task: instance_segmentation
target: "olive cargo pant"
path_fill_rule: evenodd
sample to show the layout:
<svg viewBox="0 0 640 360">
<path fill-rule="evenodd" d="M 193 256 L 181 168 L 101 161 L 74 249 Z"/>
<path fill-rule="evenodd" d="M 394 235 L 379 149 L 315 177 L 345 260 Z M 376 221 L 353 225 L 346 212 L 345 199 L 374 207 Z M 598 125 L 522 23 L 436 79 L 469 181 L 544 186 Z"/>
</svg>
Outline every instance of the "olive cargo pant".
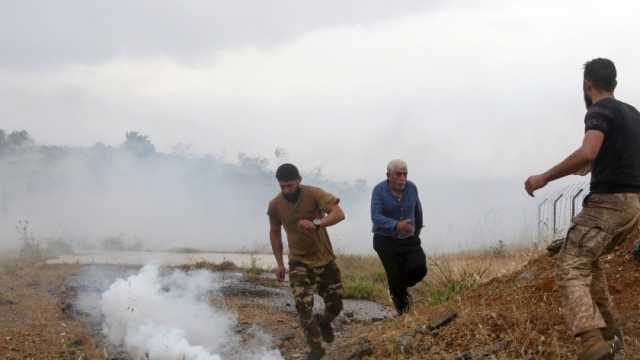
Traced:
<svg viewBox="0 0 640 360">
<path fill-rule="evenodd" d="M 583 203 L 583 209 L 573 220 L 564 244 L 557 257 L 555 267 L 556 282 L 559 287 L 564 315 L 571 333 L 575 336 L 586 331 L 615 325 L 618 316 L 608 289 L 606 277 L 600 265 L 600 257 L 609 253 L 622 243 L 638 224 L 640 217 L 640 193 L 615 193 L 613 194 L 590 194 Z"/>
</svg>

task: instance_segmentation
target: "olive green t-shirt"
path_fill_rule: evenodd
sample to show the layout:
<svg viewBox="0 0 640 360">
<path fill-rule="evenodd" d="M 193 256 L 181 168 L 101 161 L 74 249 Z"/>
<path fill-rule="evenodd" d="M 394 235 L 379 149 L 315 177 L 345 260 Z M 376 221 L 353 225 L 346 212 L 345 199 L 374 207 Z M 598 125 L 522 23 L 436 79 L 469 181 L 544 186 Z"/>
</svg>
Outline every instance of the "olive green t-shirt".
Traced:
<svg viewBox="0 0 640 360">
<path fill-rule="evenodd" d="M 288 202 L 280 192 L 269 204 L 268 213 L 271 225 L 279 227 L 283 226 L 287 235 L 289 254 L 289 260 L 299 261 L 311 267 L 323 266 L 336 259 L 335 258 L 326 227 L 319 227 L 309 235 L 298 228 L 298 222 L 303 219 L 312 221 L 324 217 L 330 207 L 339 203 L 339 199 L 333 195 L 317 187 L 300 185 L 301 189 L 297 203 Z"/>
</svg>

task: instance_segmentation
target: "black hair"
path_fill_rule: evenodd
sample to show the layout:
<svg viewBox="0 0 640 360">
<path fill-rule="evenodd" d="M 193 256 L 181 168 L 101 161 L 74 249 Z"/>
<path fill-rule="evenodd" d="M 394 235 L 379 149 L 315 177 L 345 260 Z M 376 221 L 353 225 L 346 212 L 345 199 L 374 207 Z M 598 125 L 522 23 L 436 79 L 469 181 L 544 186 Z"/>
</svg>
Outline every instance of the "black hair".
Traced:
<svg viewBox="0 0 640 360">
<path fill-rule="evenodd" d="M 276 177 L 278 181 L 291 181 L 300 179 L 300 175 L 298 169 L 294 164 L 286 163 L 279 166 L 276 171 Z"/>
<path fill-rule="evenodd" d="M 614 64 L 611 60 L 603 58 L 597 58 L 584 63 L 584 80 L 589 80 L 596 89 L 604 91 L 613 92 L 617 84 L 617 72 Z"/>
</svg>

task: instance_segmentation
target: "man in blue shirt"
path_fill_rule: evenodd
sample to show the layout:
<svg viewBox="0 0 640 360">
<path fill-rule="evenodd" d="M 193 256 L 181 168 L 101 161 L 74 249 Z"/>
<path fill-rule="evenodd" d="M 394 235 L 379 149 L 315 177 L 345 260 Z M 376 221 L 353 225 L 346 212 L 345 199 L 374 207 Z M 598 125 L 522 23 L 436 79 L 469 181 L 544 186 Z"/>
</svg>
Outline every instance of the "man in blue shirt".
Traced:
<svg viewBox="0 0 640 360">
<path fill-rule="evenodd" d="M 371 217 L 373 224 L 373 235 L 374 248 L 380 258 L 383 265 L 388 279 L 389 289 L 394 305 L 399 314 L 405 313 L 409 310 L 410 302 L 410 296 L 407 289 L 415 285 L 423 279 L 427 273 L 426 258 L 425 254 L 421 247 L 419 235 L 423 222 L 421 205 L 416 186 L 411 182 L 407 180 L 407 164 L 401 160 L 392 160 L 387 167 L 387 180 L 380 183 L 373 189 L 371 203 Z"/>
</svg>

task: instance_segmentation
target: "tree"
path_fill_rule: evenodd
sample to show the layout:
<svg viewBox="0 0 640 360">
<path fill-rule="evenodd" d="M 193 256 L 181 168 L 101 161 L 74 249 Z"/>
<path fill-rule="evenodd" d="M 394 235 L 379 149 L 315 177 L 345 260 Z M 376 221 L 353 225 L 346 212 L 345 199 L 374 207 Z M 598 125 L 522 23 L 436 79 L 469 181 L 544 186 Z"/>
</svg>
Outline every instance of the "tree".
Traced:
<svg viewBox="0 0 640 360">
<path fill-rule="evenodd" d="M 19 131 L 14 131 L 8 134 L 3 130 L 0 129 L 0 153 L 14 152 L 18 150 L 33 146 L 35 143 L 27 131 L 23 130 Z"/>
<path fill-rule="evenodd" d="M 286 150 L 282 147 L 276 147 L 275 150 L 275 156 L 278 164 L 280 164 L 286 162 L 288 159 L 288 154 Z"/>
<path fill-rule="evenodd" d="M 115 236 L 111 236 L 106 238 L 101 241 L 100 246 L 102 250 L 111 251 L 124 251 L 125 249 L 124 234 L 120 233 L 119 235 Z"/>
<path fill-rule="evenodd" d="M 127 151 L 139 157 L 148 157 L 153 155 L 156 151 L 155 146 L 151 143 L 150 138 L 146 135 L 141 134 L 135 131 L 126 132 L 126 139 L 122 147 Z"/>
<path fill-rule="evenodd" d="M 238 156 L 241 168 L 263 170 L 268 166 L 269 162 L 265 157 L 258 155 L 248 155 L 244 153 L 240 153 Z"/>
<path fill-rule="evenodd" d="M 7 147 L 8 146 L 15 149 L 24 147 L 33 146 L 35 143 L 28 132 L 25 129 L 20 131 L 14 131 L 9 134 L 6 138 Z"/>
</svg>

